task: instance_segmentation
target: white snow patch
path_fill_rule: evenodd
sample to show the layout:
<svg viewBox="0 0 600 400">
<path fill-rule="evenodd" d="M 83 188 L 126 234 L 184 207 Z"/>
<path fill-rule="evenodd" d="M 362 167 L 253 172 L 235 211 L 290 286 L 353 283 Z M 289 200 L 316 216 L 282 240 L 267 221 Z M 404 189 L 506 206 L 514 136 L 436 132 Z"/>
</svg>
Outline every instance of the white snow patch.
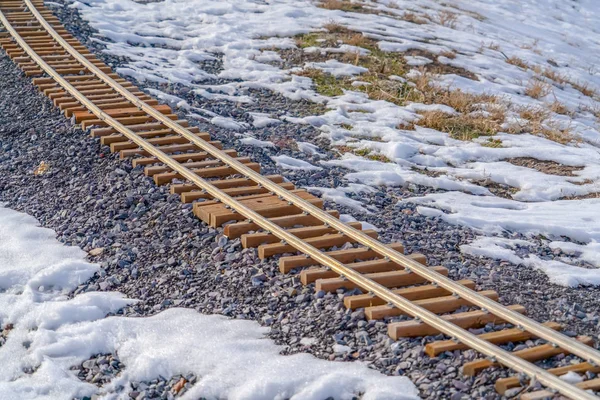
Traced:
<svg viewBox="0 0 600 400">
<path fill-rule="evenodd" d="M 560 379 L 572 384 L 576 384 L 584 381 L 584 379 L 581 375 L 576 373 L 577 372 L 570 371 L 565 374 L 561 376 L 560 375 Z"/>
<path fill-rule="evenodd" d="M 374 186 L 402 186 L 408 183 L 418 184 L 446 190 L 460 190 L 484 195 L 491 194 L 488 190 L 480 186 L 465 181 L 461 181 L 448 176 L 432 177 L 404 168 L 400 165 L 395 163 L 387 163 L 371 160 L 367 160 L 361 157 L 346 152 L 340 159 L 320 162 L 324 165 L 331 165 L 343 167 L 357 172 L 347 174 L 346 178 L 352 181 Z M 377 148 L 382 151 L 384 155 L 397 155 L 410 150 L 410 148 L 402 145 L 389 147 L 374 145 Z"/>
<path fill-rule="evenodd" d="M 340 77 L 357 75 L 370 71 L 366 68 L 350 64 L 340 62 L 334 59 L 331 59 L 324 62 L 315 62 L 306 64 L 306 68 L 313 68 L 321 70 L 332 75 L 336 77 Z"/>
<path fill-rule="evenodd" d="M 240 142 L 246 145 L 250 145 L 252 146 L 264 148 L 269 147 L 275 148 L 276 147 L 272 142 L 268 141 L 264 141 L 251 137 L 247 137 L 240 139 Z"/>
<path fill-rule="evenodd" d="M 237 122 L 231 118 L 228 118 L 219 116 L 215 116 L 209 121 L 213 124 L 220 127 L 227 129 L 235 130 L 238 131 L 245 128 L 244 124 Z"/>
<path fill-rule="evenodd" d="M 523 264 L 533 268 L 538 269 L 546 273 L 552 282 L 559 285 L 570 287 L 596 285 L 600 285 L 600 268 L 591 268 L 591 269 L 575 266 L 556 260 L 544 260 L 532 254 L 523 260 Z"/>
<path fill-rule="evenodd" d="M 525 234 L 558 238 L 563 235 L 577 241 L 587 242 L 600 240 L 600 206 L 600 199 L 586 199 L 578 202 L 578 207 L 574 208 L 573 203 L 567 200 L 550 202 L 534 203 L 525 203 L 501 198 L 486 196 L 474 196 L 457 192 L 448 192 L 406 199 L 405 201 L 420 204 L 418 211 L 423 215 L 440 217 L 449 223 L 464 225 L 491 234 L 504 230 L 521 232 Z"/>
<path fill-rule="evenodd" d="M 514 250 L 517 246 L 526 247 L 533 246 L 534 243 L 527 241 L 494 237 L 479 237 L 469 244 L 460 246 L 461 252 L 474 256 L 481 256 L 497 260 L 503 260 L 508 261 L 514 264 L 521 264 L 523 260 L 517 256 Z"/>
<path fill-rule="evenodd" d="M 324 156 L 323 155 L 323 154 L 319 152 L 319 147 L 310 143 L 306 142 L 296 141 L 299 150 L 310 155 Z"/>
<path fill-rule="evenodd" d="M 560 249 L 565 252 L 569 254 L 576 255 L 582 260 L 586 261 L 595 266 L 600 268 L 600 243 L 595 241 L 582 245 L 571 242 L 554 241 L 549 244 L 549 248 L 556 249 Z"/>
<path fill-rule="evenodd" d="M 0 350 L 0 392 L 6 400 L 33 400 L 84 397 L 99 394 L 106 399 L 129 398 L 131 383 L 193 372 L 199 378 L 196 384 L 182 396 L 182 400 L 195 399 L 200 397 L 238 399 L 309 399 L 320 400 L 324 398 L 349 399 L 363 392 L 363 399 L 418 399 L 418 391 L 408 378 L 384 376 L 360 362 L 348 363 L 323 361 L 306 354 L 280 356 L 281 347 L 264 337 L 268 330 L 251 321 L 229 319 L 215 315 L 202 315 L 191 309 L 171 309 L 149 318 L 105 317 L 107 313 L 116 311 L 133 301 L 118 293 L 102 292 L 88 292 L 69 299 L 66 294 L 90 277 L 99 267 L 85 261 L 86 254 L 78 248 L 63 246 L 55 240 L 53 231 L 39 227 L 35 219 L 5 208 L 0 208 L 0 272 L 3 290 L 0 294 L 0 327 L 10 323 L 14 326 Z M 113 353 L 126 365 L 121 374 L 102 388 L 79 380 L 70 368 L 99 353 Z M 35 369 L 31 375 L 23 373 L 25 367 Z M 273 373 L 275 371 L 295 371 L 291 374 Z M 124 392 L 114 393 L 118 387 L 125 387 Z M 345 352 L 350 351 L 342 346 L 335 351 Z M 308 337 L 304 342 L 309 346 L 312 342 Z"/>
<path fill-rule="evenodd" d="M 271 157 L 276 163 L 280 168 L 291 170 L 303 170 L 307 171 L 316 170 L 322 170 L 322 168 L 313 165 L 307 162 L 302 160 L 296 159 L 292 157 L 284 155 L 276 156 Z"/>
<path fill-rule="evenodd" d="M 429 64 L 433 62 L 431 59 L 421 56 L 404 56 L 405 61 L 406 59 L 406 64 L 410 66 L 423 66 Z"/>
<path fill-rule="evenodd" d="M 282 123 L 280 119 L 271 118 L 269 114 L 261 113 L 250 113 L 253 119 L 253 121 L 252 125 L 257 128 L 263 128 L 269 126 L 278 125 Z"/>
<path fill-rule="evenodd" d="M 336 343 L 333 347 L 333 351 L 338 354 L 347 353 L 351 352 L 353 350 L 348 346 L 337 344 Z"/>
<path fill-rule="evenodd" d="M 474 240 L 470 245 L 462 245 L 460 248 L 463 253 L 475 256 L 481 256 L 497 260 L 507 261 L 517 265 L 522 265 L 543 271 L 549 278 L 551 282 L 558 285 L 570 287 L 596 285 L 600 285 L 600 268 L 585 268 L 576 266 L 557 260 L 545 260 L 533 254 L 530 254 L 523 258 L 518 256 L 515 251 L 517 246 L 526 247 L 534 246 L 534 243 L 527 241 L 515 239 L 508 239 L 496 237 L 481 237 Z"/>
<path fill-rule="evenodd" d="M 370 193 L 374 191 L 372 187 L 366 185 L 356 184 L 351 184 L 346 187 L 329 188 L 319 187 L 306 187 L 307 190 L 318 192 L 324 200 L 328 200 L 363 213 L 371 213 L 363 202 L 347 197 L 347 194 L 352 193 Z"/>
<path fill-rule="evenodd" d="M 351 222 L 360 222 L 363 230 L 371 229 L 379 232 L 381 229 L 374 225 L 365 221 L 359 221 L 351 215 L 349 214 L 340 214 L 340 219 L 341 221 L 346 223 Z"/>
</svg>

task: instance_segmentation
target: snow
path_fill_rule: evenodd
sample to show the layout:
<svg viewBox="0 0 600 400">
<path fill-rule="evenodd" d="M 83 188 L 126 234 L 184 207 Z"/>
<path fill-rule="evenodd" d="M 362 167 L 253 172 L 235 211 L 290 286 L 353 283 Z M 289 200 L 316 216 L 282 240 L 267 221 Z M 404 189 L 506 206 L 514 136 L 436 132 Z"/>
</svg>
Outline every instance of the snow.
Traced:
<svg viewBox="0 0 600 400">
<path fill-rule="evenodd" d="M 431 59 L 425 57 L 419 56 L 404 56 L 405 59 L 407 63 L 407 65 L 414 66 L 421 66 L 429 64 L 433 62 Z"/>
<path fill-rule="evenodd" d="M 296 141 L 299 150 L 310 155 L 315 155 L 322 156 L 323 154 L 319 152 L 319 147 L 308 142 Z"/>
<path fill-rule="evenodd" d="M 578 254 L 580 259 L 585 261 L 599 268 L 600 268 L 600 243 L 596 241 L 592 241 L 584 245 L 579 244 L 571 242 L 554 241 L 549 244 L 549 248 L 556 249 L 560 249 L 564 252 L 574 254 Z"/>
<path fill-rule="evenodd" d="M 477 239 L 469 245 L 462 245 L 461 250 L 463 253 L 475 256 L 482 256 L 497 260 L 507 261 L 514 264 L 527 266 L 544 272 L 549 278 L 551 282 L 563 286 L 574 287 L 579 286 L 600 285 L 600 268 L 585 268 L 576 266 L 557 260 L 547 260 L 531 254 L 523 258 L 517 255 L 515 250 L 524 247 L 531 247 L 535 245 L 534 243 L 516 239 L 509 239 L 494 237 L 482 237 Z"/>
<path fill-rule="evenodd" d="M 303 160 L 296 159 L 292 157 L 285 155 L 278 156 L 271 156 L 272 160 L 281 168 L 291 170 L 297 170 L 312 171 L 321 170 L 322 168 L 313 165 Z"/>
<path fill-rule="evenodd" d="M 551 282 L 558 285 L 570 287 L 596 285 L 600 285 L 600 268 L 585 268 L 579 267 L 555 260 L 544 260 L 533 254 L 523 261 L 523 264 L 542 271 L 549 277 Z"/>
<path fill-rule="evenodd" d="M 345 223 L 352 222 L 360 222 L 363 230 L 367 230 L 370 229 L 378 232 L 382 231 L 378 227 L 365 221 L 359 221 L 351 215 L 349 214 L 340 214 L 340 220 Z"/>
<path fill-rule="evenodd" d="M 375 192 L 373 188 L 369 186 L 360 184 L 351 184 L 346 187 L 329 188 L 319 187 L 305 187 L 310 191 L 318 193 L 323 199 L 331 201 L 362 213 L 370 214 L 372 212 L 368 209 L 367 205 L 360 201 L 347 197 L 347 194 L 354 193 L 370 193 Z"/>
<path fill-rule="evenodd" d="M 259 140 L 255 138 L 251 137 L 247 137 L 240 139 L 240 142 L 246 145 L 249 145 L 263 148 L 270 147 L 276 147 L 272 142 Z"/>
<path fill-rule="evenodd" d="M 572 384 L 576 384 L 584 381 L 583 377 L 575 372 L 571 371 L 570 371 L 565 374 L 559 377 L 563 380 Z"/>
<path fill-rule="evenodd" d="M 534 243 L 527 241 L 494 237 L 481 237 L 467 245 L 461 245 L 461 252 L 474 256 L 481 256 L 499 260 L 503 260 L 508 261 L 514 264 L 519 264 L 524 261 L 517 255 L 513 249 L 520 247 L 529 247 L 534 245 Z"/>
<path fill-rule="evenodd" d="M 550 243 L 550 248 L 560 248 L 572 253 L 582 252 L 581 259 L 590 263 L 590 269 L 572 265 L 575 260 L 544 260 L 533 254 L 523 258 L 517 255 L 514 250 L 517 246 L 528 247 L 534 244 L 530 242 L 510 240 L 496 237 L 480 237 L 470 244 L 461 246 L 461 251 L 467 254 L 508 261 L 515 264 L 520 264 L 540 270 L 547 274 L 553 283 L 565 286 L 592 285 L 600 285 L 600 263 L 598 257 L 600 234 L 600 199 L 588 199 L 580 201 L 576 210 L 570 201 L 560 201 L 536 203 L 527 203 L 487 196 L 488 197 L 473 196 L 456 192 L 450 192 L 407 199 L 404 201 L 420 204 L 417 209 L 424 216 L 439 217 L 452 224 L 458 224 L 471 227 L 486 235 L 498 235 L 505 231 L 517 231 L 531 236 L 540 235 L 545 237 L 559 239 L 564 236 L 587 244 L 583 245 L 556 240 Z"/>
<path fill-rule="evenodd" d="M 356 66 L 351 64 L 343 63 L 333 59 L 323 62 L 319 62 L 307 63 L 305 67 L 318 69 L 328 73 L 336 77 L 340 77 L 358 75 L 362 73 L 369 72 L 367 68 Z"/>
<path fill-rule="evenodd" d="M 488 190 L 480 186 L 464 181 L 460 181 L 447 176 L 435 177 L 430 177 L 403 167 L 395 163 L 386 163 L 370 160 L 348 153 L 345 153 L 340 159 L 320 162 L 324 165 L 339 166 L 355 171 L 346 175 L 347 179 L 369 185 L 378 186 L 382 185 L 391 186 L 401 186 L 410 183 L 434 187 L 439 189 L 468 191 L 477 194 L 490 194 Z M 406 149 L 401 147 L 393 147 L 385 150 L 384 155 L 394 155 Z M 374 144 L 374 148 L 379 146 Z"/>
<path fill-rule="evenodd" d="M 218 116 L 216 116 L 211 119 L 211 123 L 217 126 L 224 128 L 238 131 L 244 128 L 245 127 L 243 124 L 239 123 L 232 119 Z"/>
<path fill-rule="evenodd" d="M 259 2 L 248 0 L 179 0 L 142 4 L 127 0 L 89 0 L 72 3 L 99 33 L 108 53 L 129 58 L 119 72 L 147 81 L 181 83 L 208 99 L 252 103 L 253 96 L 247 89 L 267 89 L 293 100 L 306 100 L 325 104 L 327 113 L 300 117 L 282 116 L 280 120 L 313 126 L 335 146 L 347 146 L 387 157 L 390 162 L 375 161 L 350 155 L 324 163 L 348 168 L 348 181 L 370 185 L 419 185 L 461 193 L 448 193 L 448 199 L 465 194 L 466 205 L 443 218 L 468 226 L 486 224 L 479 216 L 481 203 L 503 203 L 483 186 L 484 181 L 508 186 L 512 206 L 523 205 L 519 212 L 493 214 L 500 219 L 501 228 L 534 235 L 542 231 L 529 222 L 554 212 L 574 212 L 582 226 L 560 218 L 549 227 L 586 247 L 572 259 L 597 261 L 600 251 L 592 240 L 597 211 L 586 198 L 600 192 L 600 133 L 598 129 L 599 96 L 577 89 L 578 84 L 600 93 L 599 53 L 600 47 L 600 4 L 594 0 L 567 2 L 560 0 L 453 0 L 450 4 L 432 0 L 362 0 L 361 5 L 373 13 L 357 13 L 319 8 L 317 2 L 282 0 Z M 415 52 L 402 55 L 413 69 L 403 77 L 389 76 L 411 85 L 410 78 L 420 76 L 422 68 L 435 63 L 466 69 L 477 79 L 451 74 L 432 77 L 433 83 L 472 93 L 490 93 L 513 105 L 506 118 L 512 123 L 522 120 L 513 107 L 522 106 L 547 109 L 554 100 L 568 108 L 568 115 L 549 112 L 552 123 L 569 129 L 577 140 L 564 144 L 528 134 L 515 135 L 504 132 L 470 141 L 458 141 L 439 131 L 418 127 L 407 130 L 425 111 L 457 112 L 446 105 L 413 103 L 400 106 L 383 100 L 372 100 L 363 92 L 347 90 L 340 96 L 328 97 L 315 92 L 311 78 L 297 75 L 298 68 L 282 69 L 276 50 L 295 48 L 293 35 L 321 31 L 332 21 L 376 41 L 380 51 Z M 329 60 L 304 64 L 350 79 L 357 91 L 365 85 L 360 66 Z M 581 168 L 571 173 L 555 173 L 514 165 L 510 159 L 523 157 Z M 210 120 L 218 126 L 239 130 L 248 129 L 244 122 L 191 109 L 190 117 Z M 320 46 L 316 45 L 303 50 L 308 53 L 369 53 L 368 49 L 346 44 Z M 535 78 L 549 83 L 549 94 L 538 99 L 526 96 L 526 89 Z M 224 68 L 217 73 L 203 71 L 201 61 L 214 59 L 221 56 Z M 305 168 L 315 170 L 319 167 L 282 158 L 278 164 L 285 168 Z M 253 116 L 255 128 L 280 122 L 270 116 Z M 427 23 L 414 24 L 402 17 L 407 9 Z M 511 57 L 522 59 L 532 67 L 526 69 L 506 61 Z M 565 81 L 553 81 L 542 75 L 543 70 L 565 77 Z M 302 151 L 312 155 L 319 149 L 298 145 Z M 507 218 L 518 217 L 528 222 L 509 224 Z M 441 23 L 443 13 L 456 17 L 452 21 Z M 468 200 L 470 195 L 486 196 L 491 199 Z M 436 214 L 431 207 L 420 207 L 428 215 Z M 207 80 L 225 82 L 209 86 Z M 432 194 L 430 205 L 440 198 Z M 496 235 L 488 229 L 486 235 Z"/>
<path fill-rule="evenodd" d="M 418 399 L 418 391 L 407 377 L 385 376 L 359 362 L 345 363 L 320 360 L 308 354 L 280 355 L 282 348 L 264 337 L 268 329 L 248 320 L 231 320 L 221 315 L 202 315 L 191 309 L 171 309 L 147 318 L 107 316 L 136 301 L 116 292 L 89 292 L 69 297 L 69 293 L 99 270 L 99 266 L 85 262 L 86 253 L 78 248 L 64 246 L 56 241 L 54 231 L 38 227 L 36 219 L 0 206 L 0 326 L 14 325 L 0 349 L 0 391 L 3 399 L 12 400 L 70 399 L 98 395 L 103 399 L 129 399 L 130 383 L 183 374 L 193 373 L 200 378 L 181 398 L 276 399 L 350 399 L 362 392 L 364 399 Z M 116 355 L 125 367 L 119 375 L 102 388 L 79 380 L 70 368 L 99 353 Z M 23 368 L 32 368 L 34 372 L 26 375 Z M 312 339 L 307 338 L 303 342 L 310 346 Z"/>
<path fill-rule="evenodd" d="M 276 125 L 281 124 L 281 122 L 279 119 L 271 118 L 268 114 L 262 113 L 250 113 L 253 119 L 253 121 L 252 125 L 257 128 L 264 128 L 264 127 Z"/>
<path fill-rule="evenodd" d="M 419 204 L 419 212 L 427 216 L 440 217 L 450 223 L 468 226 L 488 234 L 498 233 L 504 230 L 521 232 L 525 234 L 559 238 L 565 236 L 581 242 L 600 241 L 600 198 L 579 200 L 577 208 L 573 207 L 573 203 L 567 200 L 548 202 L 527 203 L 490 196 L 474 196 L 458 192 L 448 192 L 406 199 L 405 201 Z"/>
</svg>

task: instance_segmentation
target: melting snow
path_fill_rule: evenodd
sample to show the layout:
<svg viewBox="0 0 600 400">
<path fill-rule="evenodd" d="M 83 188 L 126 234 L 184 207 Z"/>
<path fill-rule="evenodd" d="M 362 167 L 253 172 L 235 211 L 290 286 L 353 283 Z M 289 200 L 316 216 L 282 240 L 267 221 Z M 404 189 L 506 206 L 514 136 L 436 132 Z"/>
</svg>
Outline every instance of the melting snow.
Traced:
<svg viewBox="0 0 600 400">
<path fill-rule="evenodd" d="M 240 139 L 240 142 L 246 145 L 249 145 L 263 148 L 268 147 L 276 147 L 272 142 L 259 140 L 255 138 L 251 137 L 247 137 Z"/>
<path fill-rule="evenodd" d="M 305 161 L 301 160 L 285 155 L 281 155 L 279 156 L 275 156 L 271 157 L 276 163 L 280 168 L 291 170 L 303 170 L 307 171 L 316 170 L 321 170 L 322 168 L 313 165 Z"/>
<path fill-rule="evenodd" d="M 105 317 L 136 301 L 114 292 L 89 292 L 69 298 L 69 293 L 99 270 L 98 266 L 85 261 L 86 253 L 78 248 L 64 246 L 57 242 L 53 231 L 39 227 L 34 218 L 0 206 L 0 327 L 13 326 L 0 350 L 0 391 L 2 399 L 12 400 L 69 399 L 100 394 L 104 399 L 129 398 L 128 393 L 115 394 L 114 389 L 120 387 L 130 388 L 129 383 L 193 372 L 199 377 L 197 382 L 181 399 L 213 398 L 244 399 L 308 399 L 321 400 L 325 398 L 350 399 L 363 392 L 362 399 L 417 399 L 419 393 L 407 377 L 386 377 L 360 362 L 348 363 L 323 361 L 306 354 L 280 356 L 281 347 L 264 337 L 269 328 L 263 328 L 253 321 L 228 319 L 217 315 L 202 315 L 191 309 L 171 309 L 149 318 Z M 121 373 L 102 389 L 78 379 L 69 367 L 80 364 L 97 353 L 113 353 L 125 366 Z M 26 375 L 23 368 L 32 368 L 34 372 Z"/>
<path fill-rule="evenodd" d="M 281 117 L 286 121 L 314 126 L 335 145 L 366 149 L 389 158 L 391 164 L 348 156 L 328 163 L 348 168 L 348 180 L 371 185 L 396 185 L 415 184 L 485 196 L 484 200 L 456 193 L 429 196 L 421 210 L 428 215 L 438 215 L 451 222 L 470 226 L 493 225 L 482 216 L 480 204 L 493 204 L 495 226 L 531 234 L 542 231 L 534 220 L 547 216 L 553 222 L 548 227 L 555 233 L 583 242 L 577 254 L 598 266 L 599 248 L 591 238 L 598 221 L 598 204 L 587 200 L 556 201 L 569 196 L 586 197 L 600 192 L 600 135 L 594 110 L 600 110 L 598 99 L 576 86 L 586 84 L 589 90 L 599 93 L 600 7 L 596 0 L 582 0 L 575 3 L 561 0 L 454 0 L 450 5 L 432 0 L 366 0 L 360 4 L 374 13 L 356 13 L 316 8 L 316 2 L 279 0 L 263 3 L 247 0 L 180 0 L 143 4 L 127 0 L 89 0 L 72 2 L 106 39 L 107 52 L 130 60 L 119 72 L 143 80 L 182 83 L 204 97 L 249 103 L 248 87 L 271 90 L 293 100 L 305 99 L 325 104 L 329 111 L 319 116 Z M 333 99 L 315 92 L 310 78 L 296 75 L 297 69 L 284 70 L 278 66 L 279 55 L 272 50 L 295 48 L 293 35 L 317 31 L 332 20 L 377 42 L 379 50 L 403 52 L 411 50 L 425 53 L 405 57 L 413 68 L 406 77 L 419 77 L 419 67 L 434 61 L 470 71 L 476 80 L 450 73 L 433 79 L 436 83 L 475 93 L 493 93 L 516 105 L 546 107 L 555 100 L 569 109 L 569 115 L 550 115 L 562 127 L 568 127 L 579 140 L 565 145 L 538 136 L 499 134 L 470 141 L 454 140 L 444 133 L 424 128 L 402 129 L 419 120 L 421 111 L 455 112 L 447 106 L 414 104 L 400 106 L 381 100 L 370 100 L 365 93 L 348 90 Z M 552 174 L 511 164 L 506 160 L 520 156 L 581 168 L 570 174 Z M 364 86 L 360 67 L 333 60 L 310 65 L 340 76 L 354 76 L 356 87 Z M 532 69 L 506 62 L 510 56 L 567 78 L 571 82 L 550 81 Z M 191 117 L 207 118 L 217 125 L 239 130 L 246 126 L 230 119 L 191 110 Z M 497 199 L 479 183 L 483 181 L 505 185 L 512 189 L 512 200 Z M 540 79 L 551 85 L 548 94 L 535 99 L 524 94 L 532 79 Z M 335 48 L 308 47 L 304 52 L 341 52 L 366 54 L 368 50 L 346 45 Z M 217 75 L 202 70 L 201 60 L 215 60 L 215 54 L 221 54 L 224 68 Z M 283 158 L 277 162 L 284 168 L 319 168 Z M 428 23 L 414 24 L 403 16 L 407 9 Z M 458 198 L 465 204 L 455 204 L 450 214 L 433 211 L 431 207 L 446 208 Z M 220 85 L 205 85 L 205 80 L 218 78 L 230 81 Z M 274 122 L 259 116 L 254 118 L 256 127 Z M 555 217 L 558 212 L 574 216 L 579 226 L 570 219 Z M 500 203 L 519 209 L 519 213 L 506 211 Z M 519 122 L 520 116 L 509 111 L 509 119 Z M 318 149 L 302 146 L 301 150 L 310 153 Z M 443 14 L 454 16 L 452 20 L 442 21 Z M 427 167 L 435 176 L 420 173 Z M 390 77 L 404 82 L 404 77 Z"/>
</svg>

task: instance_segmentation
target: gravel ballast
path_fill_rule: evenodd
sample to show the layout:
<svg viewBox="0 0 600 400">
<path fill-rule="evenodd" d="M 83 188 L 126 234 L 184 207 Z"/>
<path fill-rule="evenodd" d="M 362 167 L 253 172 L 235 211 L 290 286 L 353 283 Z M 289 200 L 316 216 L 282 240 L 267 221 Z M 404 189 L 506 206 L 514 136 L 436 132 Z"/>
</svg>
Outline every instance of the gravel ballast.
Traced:
<svg viewBox="0 0 600 400">
<path fill-rule="evenodd" d="M 372 367 L 388 374 L 404 374 L 411 378 L 426 399 L 499 398 L 493 387 L 494 380 L 509 374 L 502 370 L 489 370 L 471 379 L 462 376 L 460 366 L 477 355 L 473 351 L 449 353 L 433 359 L 423 354 L 424 345 L 436 338 L 391 340 L 382 321 L 366 321 L 361 311 L 347 311 L 341 300 L 345 293 L 316 293 L 313 285 L 303 286 L 297 276 L 279 274 L 276 260 L 259 261 L 255 249 L 242 249 L 239 240 L 228 240 L 220 230 L 207 227 L 191 213 L 191 205 L 181 204 L 178 196 L 169 194 L 167 186 L 156 187 L 140 168 L 134 168 L 65 119 L 2 52 L 0 58 L 0 198 L 9 207 L 33 215 L 44 226 L 55 230 L 60 241 L 92 252 L 89 259 L 102 265 L 101 273 L 78 288 L 76 292 L 117 290 L 142 301 L 121 311 L 126 316 L 147 316 L 171 307 L 190 307 L 204 313 L 219 313 L 235 318 L 253 319 L 272 328 L 268 336 L 284 346 L 285 354 L 305 351 L 327 360 L 367 360 Z M 400 209 L 395 205 L 399 199 L 433 192 L 431 188 L 416 187 L 406 188 L 378 188 L 375 192 L 351 195 L 374 207 L 373 214 L 361 214 L 343 207 L 334 207 L 380 228 L 382 241 L 403 241 L 407 253 L 420 252 L 427 256 L 430 265 L 442 265 L 449 268 L 451 278 L 475 280 L 479 289 L 498 289 L 503 304 L 524 304 L 529 315 L 540 321 L 553 320 L 564 324 L 568 335 L 585 334 L 598 337 L 600 327 L 597 303 L 599 288 L 566 288 L 550 284 L 543 273 L 507 263 L 469 257 L 460 253 L 459 246 L 471 242 L 476 235 L 471 230 L 419 215 L 411 204 Z M 294 149 L 293 140 L 309 141 L 321 146 L 328 159 L 335 156 L 317 138 L 313 128 L 284 123 L 276 127 L 252 128 L 258 138 L 280 138 L 282 147 L 262 149 L 240 145 L 234 132 L 199 121 L 198 125 L 217 139 L 260 162 L 265 173 L 281 173 L 299 186 L 335 187 L 345 183 L 343 168 L 325 168 L 320 172 L 279 171 L 268 155 L 285 154 L 314 163 L 314 158 Z M 312 104 L 293 103 L 267 92 L 253 93 L 264 99 L 250 109 L 239 109 L 233 104 L 196 98 L 182 87 L 160 87 L 164 91 L 177 95 L 205 109 L 239 119 L 250 118 L 248 112 L 273 112 L 283 109 L 289 115 L 307 115 L 314 111 Z M 59 15 L 78 38 L 88 36 L 93 32 L 72 9 Z M 537 253 L 543 258 L 559 257 L 540 238 Z M 78 367 L 82 379 L 93 378 L 95 361 L 91 368 Z M 42 161 L 50 166 L 47 172 L 37 176 L 33 173 Z M 110 356 L 100 356 L 117 371 L 122 366 Z M 336 353 L 334 345 L 350 346 L 351 352 Z M 167 377 L 163 389 L 179 381 L 174 377 Z M 556 366 L 568 363 L 570 357 L 556 358 Z M 114 66 L 121 61 L 104 58 Z M 153 383 L 142 383 L 140 387 L 148 387 Z"/>
</svg>

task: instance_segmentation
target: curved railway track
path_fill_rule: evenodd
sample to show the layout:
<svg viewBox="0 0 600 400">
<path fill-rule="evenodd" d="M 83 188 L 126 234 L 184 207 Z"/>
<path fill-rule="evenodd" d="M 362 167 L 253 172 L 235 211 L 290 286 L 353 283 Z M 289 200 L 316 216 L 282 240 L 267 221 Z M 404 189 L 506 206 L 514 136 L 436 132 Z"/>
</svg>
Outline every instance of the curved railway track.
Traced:
<svg viewBox="0 0 600 400">
<path fill-rule="evenodd" d="M 182 202 L 192 203 L 195 215 L 213 227 L 223 226 L 224 234 L 231 238 L 240 238 L 243 247 L 256 247 L 260 259 L 289 253 L 299 254 L 279 257 L 281 273 L 299 272 L 303 284 L 315 283 L 316 290 L 331 291 L 358 288 L 365 294 L 346 296 L 343 303 L 349 308 L 364 308 L 367 319 L 385 319 L 406 314 L 413 319 L 388 324 L 389 335 L 394 338 L 445 334 L 451 339 L 429 343 L 424 351 L 433 357 L 446 351 L 476 349 L 484 358 L 464 364 L 464 374 L 473 375 L 484 369 L 502 364 L 519 374 L 498 380 L 495 387 L 500 394 L 535 380 L 546 386 L 546 390 L 525 393 L 520 397 L 530 400 L 550 397 L 557 393 L 575 399 L 598 399 L 590 390 L 600 390 L 600 378 L 571 384 L 558 377 L 568 372 L 600 372 L 600 352 L 594 348 L 592 338 L 583 336 L 571 338 L 560 333 L 561 325 L 552 322 L 540 323 L 525 316 L 526 310 L 521 305 L 501 305 L 495 291 L 476 291 L 474 282 L 467 280 L 455 281 L 447 277 L 448 271 L 443 267 L 428 267 L 422 254 L 404 255 L 401 243 L 384 244 L 377 240 L 377 232 L 363 229 L 359 223 L 342 223 L 336 210 L 323 210 L 323 201 L 288 182 L 281 176 L 262 176 L 259 165 L 246 157 L 238 157 L 235 150 L 222 148 L 222 144 L 177 117 L 173 111 L 113 72 L 70 34 L 43 4 L 42 0 L 0 0 L 0 45 L 42 92 L 69 117 L 124 158 L 130 157 L 134 166 L 145 166 L 145 174 L 152 177 L 157 185 L 169 184 L 171 192 L 180 194 Z M 561 354 L 574 354 L 581 361 L 567 366 L 545 370 L 534 363 Z M 506 351 L 501 344 L 543 338 L 544 344 L 513 352 Z M 512 327 L 475 335 L 467 329 L 508 322 Z M 354 248 L 329 250 L 352 242 Z M 471 307 L 469 312 L 454 312 L 464 306 Z"/>
</svg>

